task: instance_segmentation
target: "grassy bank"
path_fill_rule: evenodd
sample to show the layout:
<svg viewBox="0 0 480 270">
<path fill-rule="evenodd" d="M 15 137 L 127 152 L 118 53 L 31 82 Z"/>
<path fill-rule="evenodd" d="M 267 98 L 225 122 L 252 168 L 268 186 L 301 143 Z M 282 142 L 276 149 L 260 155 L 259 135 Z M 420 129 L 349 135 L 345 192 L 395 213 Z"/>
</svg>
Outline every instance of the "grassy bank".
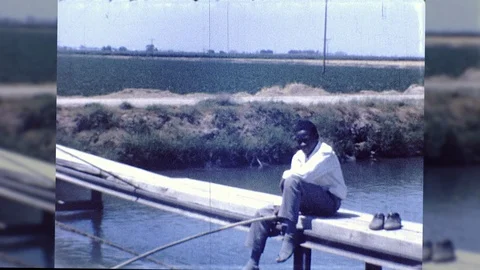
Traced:
<svg viewBox="0 0 480 270">
<path fill-rule="evenodd" d="M 14 151 L 32 157 L 54 163 L 55 161 L 55 119 L 56 97 L 53 95 L 38 95 L 30 97 L 14 98 L 4 98 L 0 97 L 0 147 L 9 150 Z"/>
<path fill-rule="evenodd" d="M 457 165 L 480 164 L 480 120 L 478 116 L 480 115 L 480 97 L 477 89 L 462 89 L 444 92 L 430 89 L 425 99 L 425 160 L 426 164 L 435 165 Z"/>
<path fill-rule="evenodd" d="M 423 155 L 423 101 L 395 102 L 375 101 L 355 102 L 313 106 L 291 105 L 280 103 L 258 103 L 234 104 L 227 98 L 218 98 L 201 102 L 194 106 L 152 106 L 145 108 L 135 108 L 126 102 L 117 108 L 104 107 L 98 104 L 90 104 L 81 108 L 57 108 L 57 143 L 136 166 L 154 170 L 204 166 L 223 167 L 256 166 L 260 164 L 289 164 L 295 146 L 292 140 L 292 125 L 298 117 L 310 117 L 318 126 L 321 137 L 333 146 L 342 159 L 352 156 L 362 159 L 369 157 L 372 150 L 380 157 L 407 157 Z"/>
</svg>

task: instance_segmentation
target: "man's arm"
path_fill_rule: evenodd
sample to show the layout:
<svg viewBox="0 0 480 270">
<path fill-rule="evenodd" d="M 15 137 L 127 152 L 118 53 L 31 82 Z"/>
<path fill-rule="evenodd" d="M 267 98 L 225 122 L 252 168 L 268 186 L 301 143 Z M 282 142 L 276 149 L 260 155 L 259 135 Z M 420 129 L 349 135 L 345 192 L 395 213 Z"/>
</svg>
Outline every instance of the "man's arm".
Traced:
<svg viewBox="0 0 480 270">
<path fill-rule="evenodd" d="M 321 154 L 313 157 L 309 160 L 302 166 L 293 168 L 289 170 L 289 177 L 297 177 L 303 181 L 314 183 L 322 185 L 322 183 L 326 185 L 330 183 L 322 181 L 324 176 L 333 170 L 337 166 L 336 159 L 336 155 L 332 153 L 333 154 Z"/>
<path fill-rule="evenodd" d="M 280 189 L 283 194 L 283 188 L 284 180 L 292 175 L 292 170 L 293 170 L 297 169 L 301 167 L 301 161 L 298 152 L 292 157 L 291 165 L 290 169 L 285 171 L 284 172 L 280 181 Z"/>
</svg>

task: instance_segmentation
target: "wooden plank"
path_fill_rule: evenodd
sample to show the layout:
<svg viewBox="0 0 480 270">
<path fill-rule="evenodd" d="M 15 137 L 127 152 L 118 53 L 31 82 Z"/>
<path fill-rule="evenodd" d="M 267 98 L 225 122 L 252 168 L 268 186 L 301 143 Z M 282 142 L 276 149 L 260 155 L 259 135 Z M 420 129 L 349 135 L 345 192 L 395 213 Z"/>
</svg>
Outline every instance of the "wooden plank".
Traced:
<svg viewBox="0 0 480 270">
<path fill-rule="evenodd" d="M 257 209 L 269 204 L 281 204 L 281 196 L 273 195 L 210 183 L 187 178 L 170 178 L 123 164 L 64 147 L 57 146 L 103 169 L 118 175 L 136 187 L 184 202 L 222 211 L 234 212 L 240 215 L 252 217 Z M 301 217 L 297 226 L 302 229 L 311 237 L 316 237 L 347 244 L 362 248 L 415 260 L 421 261 L 422 255 L 422 241 L 423 225 L 402 220 L 404 226 L 401 230 L 393 231 L 374 231 L 367 229 L 373 215 L 348 210 L 342 208 L 336 216 L 329 218 Z M 69 155 L 57 150 L 57 160 L 67 160 L 82 163 Z M 126 185 L 120 181 L 110 178 L 113 183 Z"/>
<path fill-rule="evenodd" d="M 55 178 L 55 165 L 39 160 L 2 149 L 0 149 L 0 171 L 5 174 L 9 173 L 13 175 L 22 175 L 25 177 L 18 177 L 18 181 L 22 181 L 28 184 L 41 186 L 47 188 L 54 188 Z"/>
<path fill-rule="evenodd" d="M 422 230 L 416 226 L 410 226 L 411 222 L 401 222 L 404 226 L 402 230 L 390 231 L 383 230 L 379 231 L 372 231 L 367 227 L 371 219 L 371 215 L 340 209 L 337 215 L 330 218 L 315 218 L 302 216 L 299 221 L 308 236 L 334 241 L 380 252 L 383 252 L 415 260 L 421 261 L 422 257 Z M 347 216 L 347 218 L 340 218 L 343 216 Z"/>
<path fill-rule="evenodd" d="M 437 262 L 427 262 L 423 264 L 423 270 L 455 270 L 459 269 L 466 270 L 475 270 L 480 269 L 480 252 L 474 252 L 463 250 L 456 250 L 455 252 L 456 260 L 449 262 L 435 263 Z"/>
<path fill-rule="evenodd" d="M 415 265 L 407 265 L 380 258 L 367 254 L 363 254 L 350 250 L 340 247 L 333 246 L 307 241 L 301 244 L 302 247 L 318 251 L 330 253 L 332 254 L 349 258 L 365 262 L 371 265 L 381 265 L 392 269 L 409 270 L 416 269 L 420 269 L 421 262 Z"/>
</svg>

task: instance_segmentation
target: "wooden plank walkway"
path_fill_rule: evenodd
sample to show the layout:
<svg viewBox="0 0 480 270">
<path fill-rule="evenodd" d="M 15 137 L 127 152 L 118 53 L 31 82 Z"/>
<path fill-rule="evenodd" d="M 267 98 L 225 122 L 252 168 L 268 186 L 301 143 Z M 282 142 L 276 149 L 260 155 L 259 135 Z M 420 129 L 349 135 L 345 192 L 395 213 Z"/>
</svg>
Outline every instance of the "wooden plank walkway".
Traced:
<svg viewBox="0 0 480 270">
<path fill-rule="evenodd" d="M 459 270 L 457 269 L 466 270 L 476 270 L 480 269 L 480 252 L 474 252 L 462 250 L 456 250 L 455 252 L 456 260 L 449 262 L 438 263 L 432 262 L 428 262 L 423 265 L 422 269 L 427 270 Z"/>
<path fill-rule="evenodd" d="M 281 204 L 281 197 L 274 195 L 185 178 L 170 178 L 137 168 L 57 145 L 57 178 L 61 180 L 104 192 L 116 192 L 133 198 L 137 197 L 136 201 L 148 204 L 155 200 L 174 206 L 200 213 L 223 217 L 232 220 L 237 220 L 252 218 L 257 209 L 270 204 Z M 303 231 L 305 238 L 302 248 L 319 250 L 360 260 L 373 265 L 381 265 L 396 269 L 417 269 L 421 265 L 422 253 L 422 237 L 423 225 L 407 221 L 402 221 L 403 229 L 395 231 L 373 231 L 368 229 L 368 225 L 372 219 L 372 215 L 341 208 L 336 216 L 328 218 L 320 218 L 309 216 L 301 216 L 297 227 Z M 116 175 L 129 183 L 114 178 Z M 112 172 L 113 176 L 105 172 Z"/>
<path fill-rule="evenodd" d="M 46 162 L 5 150 L 0 149 L 0 196 L 20 203 L 52 213 L 55 211 L 55 166 Z"/>
</svg>

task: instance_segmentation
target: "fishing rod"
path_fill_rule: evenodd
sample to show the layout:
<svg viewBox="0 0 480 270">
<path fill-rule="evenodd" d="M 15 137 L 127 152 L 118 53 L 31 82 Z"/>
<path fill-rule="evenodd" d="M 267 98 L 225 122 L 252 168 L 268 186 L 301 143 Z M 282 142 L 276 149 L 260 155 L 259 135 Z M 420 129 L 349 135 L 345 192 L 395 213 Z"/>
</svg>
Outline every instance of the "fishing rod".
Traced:
<svg viewBox="0 0 480 270">
<path fill-rule="evenodd" d="M 273 220 L 279 219 L 274 215 L 272 216 L 259 217 L 255 218 L 241 221 L 224 226 L 214 230 L 212 230 L 194 235 L 174 242 L 161 246 L 137 256 L 119 264 L 112 267 L 109 269 L 118 269 L 129 264 L 138 260 L 146 257 L 152 254 L 168 248 L 188 241 L 204 236 L 218 232 L 238 226 L 243 225 L 249 224 L 255 222 Z"/>
<path fill-rule="evenodd" d="M 119 245 L 97 236 L 86 233 L 59 221 L 55 221 L 55 225 L 60 227 L 62 229 L 70 232 L 75 233 L 93 240 L 99 243 L 107 245 L 127 253 L 137 256 L 139 255 L 139 253 Z M 151 258 L 146 258 L 146 259 L 163 267 L 169 267 L 169 269 L 176 269 L 176 268 L 166 265 L 162 262 Z"/>
</svg>

